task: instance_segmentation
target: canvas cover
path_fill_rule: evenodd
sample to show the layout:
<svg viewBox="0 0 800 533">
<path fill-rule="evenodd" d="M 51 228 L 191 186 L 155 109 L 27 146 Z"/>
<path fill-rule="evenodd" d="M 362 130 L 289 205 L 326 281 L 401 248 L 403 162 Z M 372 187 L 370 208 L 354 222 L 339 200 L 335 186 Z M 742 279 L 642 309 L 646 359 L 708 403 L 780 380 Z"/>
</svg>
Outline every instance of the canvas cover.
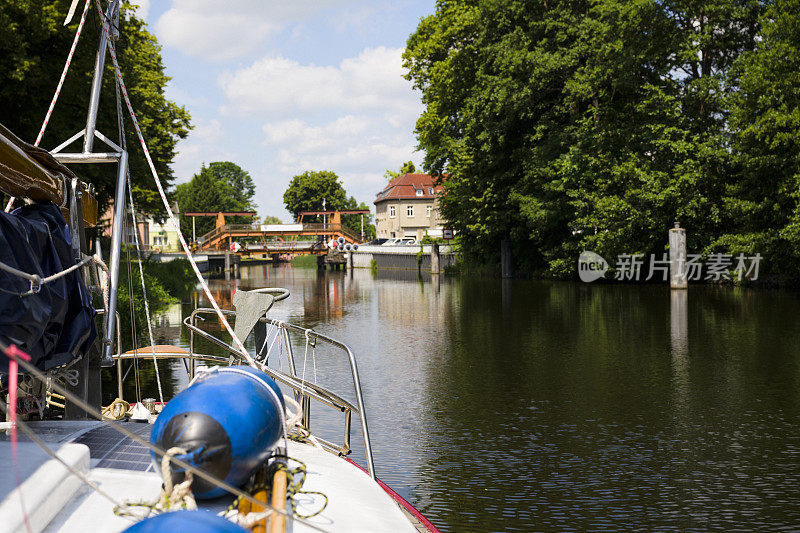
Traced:
<svg viewBox="0 0 800 533">
<path fill-rule="evenodd" d="M 30 282 L 0 269 L 0 341 L 14 344 L 32 356 L 33 363 L 42 370 L 48 370 L 68 362 L 78 355 L 84 355 L 97 336 L 93 318 L 95 313 L 89 292 L 82 279 L 81 268 L 43 286 L 37 294 L 18 296 L 30 289 Z M 72 253 L 70 232 L 58 207 L 50 203 L 26 205 L 9 213 L 0 212 L 0 261 L 24 272 L 38 275 L 43 278 L 61 271 L 75 264 Z M 0 372 L 5 371 L 8 365 L 7 358 L 0 358 Z"/>
</svg>

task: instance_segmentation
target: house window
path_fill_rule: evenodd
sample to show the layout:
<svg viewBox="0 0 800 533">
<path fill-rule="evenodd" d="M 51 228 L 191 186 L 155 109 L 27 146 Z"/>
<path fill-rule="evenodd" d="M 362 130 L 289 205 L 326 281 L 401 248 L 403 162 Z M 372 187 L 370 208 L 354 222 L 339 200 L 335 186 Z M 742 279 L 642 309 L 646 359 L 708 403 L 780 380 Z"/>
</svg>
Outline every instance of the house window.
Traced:
<svg viewBox="0 0 800 533">
<path fill-rule="evenodd" d="M 434 194 L 434 191 L 432 187 L 428 187 L 429 194 L 432 195 Z"/>
<path fill-rule="evenodd" d="M 415 189 L 415 192 L 416 196 L 423 196 L 424 192 L 423 189 Z"/>
<path fill-rule="evenodd" d="M 414 217 L 414 209 L 413 205 L 409 205 L 408 207 L 407 205 L 407 216 L 410 217 Z"/>
<path fill-rule="evenodd" d="M 391 218 L 395 218 L 396 216 L 396 209 L 394 205 L 390 206 L 389 207 L 389 217 Z"/>
<path fill-rule="evenodd" d="M 432 211 L 432 206 L 426 206 L 426 217 L 430 218 Z"/>
<path fill-rule="evenodd" d="M 153 238 L 153 245 L 156 246 L 167 246 L 168 242 L 167 241 L 167 237 L 155 236 Z"/>
</svg>

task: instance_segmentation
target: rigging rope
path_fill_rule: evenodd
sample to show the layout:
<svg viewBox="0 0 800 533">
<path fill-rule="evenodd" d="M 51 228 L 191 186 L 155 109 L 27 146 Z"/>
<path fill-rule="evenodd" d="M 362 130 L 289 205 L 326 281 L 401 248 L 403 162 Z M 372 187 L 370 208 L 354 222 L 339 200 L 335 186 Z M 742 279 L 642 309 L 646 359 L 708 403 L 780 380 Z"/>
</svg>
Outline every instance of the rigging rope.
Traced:
<svg viewBox="0 0 800 533">
<path fill-rule="evenodd" d="M 134 228 L 134 234 L 139 266 L 139 275 L 141 284 L 149 339 L 153 360 L 159 396 L 159 400 L 164 403 L 162 387 L 155 349 L 155 343 L 152 329 L 151 318 L 144 277 L 143 272 L 143 262 L 138 235 L 138 228 Z M 129 173 L 127 173 L 129 199 L 132 215 L 135 222 L 136 214 L 131 191 L 131 182 Z"/>
<path fill-rule="evenodd" d="M 108 23 L 103 17 L 102 22 L 102 30 L 106 40 L 114 68 L 115 75 L 145 157 L 168 216 L 177 230 L 178 239 L 205 294 L 226 330 L 231 336 L 236 347 L 251 366 L 261 368 L 235 333 L 212 294 L 199 269 L 192 255 L 189 247 L 181 231 L 173 212 L 145 141 L 137 118 L 132 106 L 123 78 L 108 27 Z M 98 12 L 102 13 L 102 8 L 99 0 L 95 0 Z"/>
<path fill-rule="evenodd" d="M 67 58 L 59 81 L 38 135 L 34 144 L 38 147 L 47 126 L 57 100 L 59 96 L 73 57 L 80 36 L 85 22 L 87 13 L 92 0 L 86 0 L 83 12 L 79 23 Z"/>
<path fill-rule="evenodd" d="M 82 260 L 67 268 L 52 275 L 43 278 L 36 274 L 31 274 L 17 269 L 0 261 L 0 269 L 18 277 L 25 279 L 30 282 L 31 288 L 27 291 L 23 293 L 18 293 L 20 297 L 38 293 L 43 285 L 50 283 L 66 275 L 87 264 L 95 261 L 94 256 L 85 256 Z"/>
<path fill-rule="evenodd" d="M 131 342 L 137 354 L 138 352 L 138 337 L 136 333 L 136 317 L 134 301 L 132 278 L 130 254 L 130 247 L 126 245 L 125 250 L 127 258 L 125 265 L 127 269 L 127 282 L 131 337 Z M 136 390 L 136 400 L 138 404 L 142 401 L 140 383 L 139 362 L 138 357 L 134 357 L 130 363 L 134 368 L 134 374 Z M 128 218 L 126 215 L 123 219 L 122 228 L 123 235 L 129 235 Z M 121 323 L 116 326 L 121 329 Z"/>
<path fill-rule="evenodd" d="M 86 0 L 81 18 L 79 23 L 59 81 L 40 130 L 34 143 L 34 146 L 38 147 L 48 124 L 57 101 L 76 49 L 77 44 L 83 28 L 88 10 L 91 4 L 91 0 Z M 16 198 L 11 196 L 3 212 L 9 212 Z"/>
</svg>

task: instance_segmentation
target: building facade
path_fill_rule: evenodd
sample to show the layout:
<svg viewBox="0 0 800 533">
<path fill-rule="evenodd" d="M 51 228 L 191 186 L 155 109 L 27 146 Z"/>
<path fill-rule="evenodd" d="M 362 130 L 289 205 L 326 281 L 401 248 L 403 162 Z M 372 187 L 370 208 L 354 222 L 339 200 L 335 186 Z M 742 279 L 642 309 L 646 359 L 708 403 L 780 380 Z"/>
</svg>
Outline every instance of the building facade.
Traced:
<svg viewBox="0 0 800 533">
<path fill-rule="evenodd" d="M 138 228 L 138 242 L 143 250 L 159 252 L 177 252 L 181 250 L 178 237 L 178 231 L 169 219 L 165 219 L 159 222 L 153 216 L 139 212 L 137 216 L 138 220 L 134 226 L 131 210 L 126 209 L 126 218 L 124 225 L 126 230 L 123 234 L 123 243 L 133 246 L 137 243 L 134 228 Z M 112 204 L 100 219 L 103 235 L 110 237 L 114 211 Z M 179 212 L 177 202 L 173 207 L 173 211 L 177 216 Z"/>
<path fill-rule="evenodd" d="M 410 237 L 420 240 L 425 236 L 441 238 L 444 222 L 441 218 L 438 208 L 438 195 L 441 191 L 441 187 L 434 184 L 434 177 L 427 174 L 415 174 L 407 173 L 392 179 L 386 187 L 378 194 L 374 203 L 376 207 L 376 233 L 378 238 L 387 238 Z"/>
<path fill-rule="evenodd" d="M 174 226 L 171 220 L 167 219 L 162 222 L 156 222 L 152 217 L 148 217 L 145 222 L 146 226 L 146 234 L 143 240 L 148 243 L 148 249 L 161 252 L 176 252 L 180 251 L 180 247 L 177 230 Z"/>
</svg>

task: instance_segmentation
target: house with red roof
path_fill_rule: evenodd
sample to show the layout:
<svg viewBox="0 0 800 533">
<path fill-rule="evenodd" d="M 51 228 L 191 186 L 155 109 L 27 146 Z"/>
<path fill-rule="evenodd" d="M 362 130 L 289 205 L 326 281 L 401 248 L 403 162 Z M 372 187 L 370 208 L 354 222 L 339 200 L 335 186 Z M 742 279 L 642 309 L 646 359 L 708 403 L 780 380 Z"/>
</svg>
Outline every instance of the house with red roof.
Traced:
<svg viewBox="0 0 800 533">
<path fill-rule="evenodd" d="M 439 214 L 437 198 L 442 186 L 435 185 L 433 176 L 426 174 L 406 173 L 392 179 L 378 195 L 374 203 L 376 207 L 376 232 L 378 238 L 412 237 L 420 241 L 425 235 L 432 237 L 441 237 L 444 223 Z"/>
</svg>

